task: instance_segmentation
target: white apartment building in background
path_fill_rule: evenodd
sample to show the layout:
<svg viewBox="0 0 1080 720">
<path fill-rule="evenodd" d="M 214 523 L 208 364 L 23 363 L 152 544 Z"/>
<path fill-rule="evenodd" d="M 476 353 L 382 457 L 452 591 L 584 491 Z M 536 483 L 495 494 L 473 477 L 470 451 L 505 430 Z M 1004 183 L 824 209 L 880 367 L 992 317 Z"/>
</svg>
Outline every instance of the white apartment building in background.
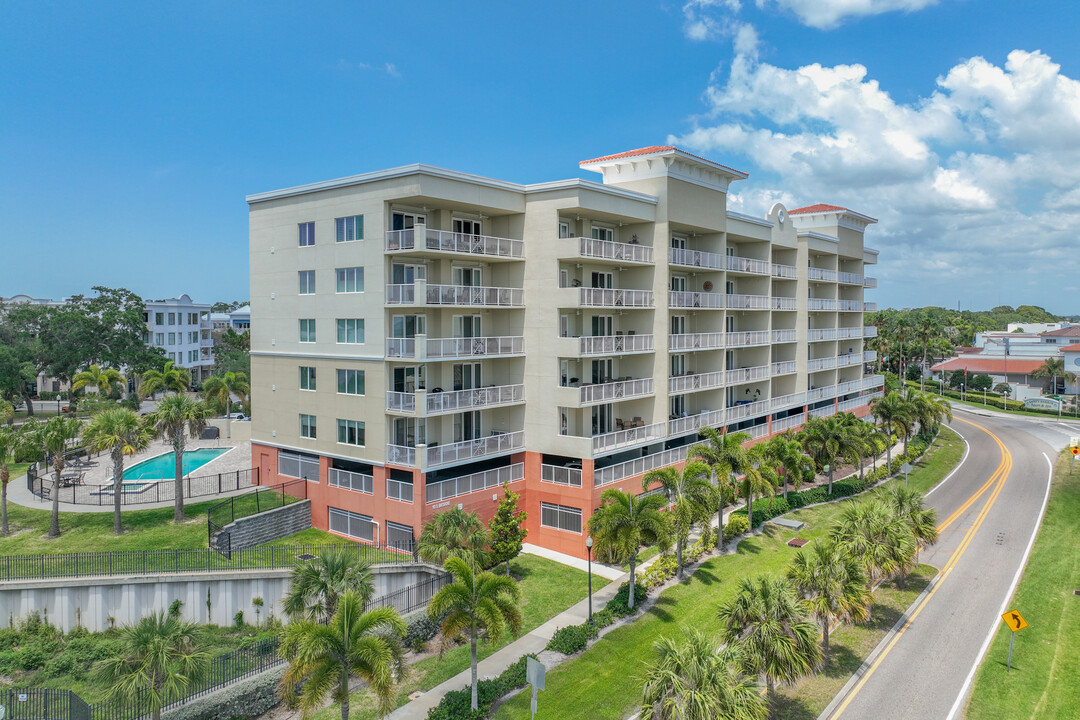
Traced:
<svg viewBox="0 0 1080 720">
<path fill-rule="evenodd" d="M 602 174 L 602 183 L 578 179 L 523 185 L 418 164 L 249 196 L 252 330 L 252 454 L 264 485 L 306 477 L 315 526 L 373 542 L 410 542 L 434 513 L 456 504 L 491 518 L 504 481 L 523 496 L 530 542 L 584 558 L 584 525 L 609 486 L 641 493 L 641 476 L 650 469 L 683 462 L 703 426 L 748 433 L 755 441 L 839 410 L 865 415 L 884 380 L 865 370 L 874 357 L 863 342 L 877 333 L 862 317 L 877 308 L 863 296 L 877 281 L 865 274 L 878 252 L 864 246 L 863 233 L 875 219 L 841 207 L 819 204 L 790 211 L 778 203 L 763 218 L 727 211 L 727 187 L 747 174 L 669 146 L 657 146 L 584 161 L 579 167 Z"/>
<path fill-rule="evenodd" d="M 194 303 L 186 293 L 176 298 L 150 301 L 145 302 L 144 319 L 147 327 L 143 340 L 150 346 L 160 348 L 165 352 L 166 358 L 173 361 L 176 366 L 186 369 L 191 375 L 193 383 L 199 383 L 211 374 L 214 363 L 212 329 L 209 304 Z"/>
</svg>

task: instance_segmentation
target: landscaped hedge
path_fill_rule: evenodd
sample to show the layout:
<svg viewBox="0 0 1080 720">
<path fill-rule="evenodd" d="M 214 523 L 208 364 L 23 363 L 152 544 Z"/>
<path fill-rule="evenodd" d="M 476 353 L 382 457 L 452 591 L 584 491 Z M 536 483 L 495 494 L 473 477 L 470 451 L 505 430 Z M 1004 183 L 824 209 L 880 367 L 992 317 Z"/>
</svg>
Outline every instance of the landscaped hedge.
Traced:
<svg viewBox="0 0 1080 720">
<path fill-rule="evenodd" d="M 617 617 L 625 617 L 635 612 L 639 609 L 641 604 L 647 597 L 647 589 L 640 582 L 636 582 L 634 595 L 635 599 L 635 607 L 631 610 L 628 605 L 629 593 L 629 582 L 622 584 L 614 597 L 606 604 L 605 609 Z"/>
<path fill-rule="evenodd" d="M 726 541 L 729 541 L 749 530 L 749 524 L 745 515 L 738 515 L 734 514 L 729 516 L 728 520 L 724 527 L 723 536 Z"/>
<path fill-rule="evenodd" d="M 439 704 L 428 712 L 427 720 L 483 720 L 488 717 L 495 702 L 511 691 L 526 685 L 526 672 L 527 658 L 537 656 L 530 654 L 521 657 L 493 680 L 481 680 L 477 683 L 478 711 L 471 710 L 471 684 L 460 690 L 448 692 Z"/>
<path fill-rule="evenodd" d="M 425 614 L 419 616 L 408 623 L 406 635 L 404 641 L 405 646 L 417 651 L 422 650 L 428 641 L 432 639 L 440 631 L 440 626 L 439 622 L 430 618 Z"/>
<path fill-rule="evenodd" d="M 218 720 L 222 718 L 255 718 L 267 712 L 280 703 L 278 692 L 278 685 L 286 669 L 284 665 L 240 682 L 236 683 L 163 714 L 163 720 Z"/>
<path fill-rule="evenodd" d="M 598 637 L 598 629 L 593 625 L 587 622 L 583 624 L 558 628 L 545 648 L 567 655 L 571 655 L 585 649 L 589 640 Z"/>
</svg>

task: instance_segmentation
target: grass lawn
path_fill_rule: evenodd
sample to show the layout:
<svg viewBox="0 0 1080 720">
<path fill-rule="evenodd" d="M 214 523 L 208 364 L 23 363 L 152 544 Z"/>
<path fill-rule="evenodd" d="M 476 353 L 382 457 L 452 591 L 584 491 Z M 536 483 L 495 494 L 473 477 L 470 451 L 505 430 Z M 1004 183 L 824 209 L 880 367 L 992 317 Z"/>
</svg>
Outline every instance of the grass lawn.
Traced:
<svg viewBox="0 0 1080 720">
<path fill-rule="evenodd" d="M 521 578 L 519 585 L 522 597 L 523 635 L 586 597 L 587 591 L 587 577 L 585 572 L 537 556 L 523 555 L 511 562 L 511 575 Z M 423 660 L 411 666 L 405 679 L 398 687 L 397 706 L 405 704 L 411 692 L 429 690 L 468 668 L 470 664 L 470 647 L 466 644 L 447 651 L 440 660 L 437 655 Z M 372 698 L 367 691 L 353 693 L 350 700 L 350 717 L 354 720 L 372 720 L 376 717 Z M 478 646 L 478 656 L 481 660 L 514 639 L 506 636 L 499 645 L 495 646 L 482 642 Z M 333 720 L 341 716 L 338 706 L 331 706 L 315 715 L 316 720 Z M 607 584 L 608 580 L 593 574 L 594 591 Z"/>
<path fill-rule="evenodd" d="M 878 644 L 937 573 L 937 569 L 921 564 L 917 571 L 908 577 L 905 590 L 900 590 L 893 581 L 885 584 L 875 590 L 875 603 L 870 621 L 866 624 L 842 626 L 830 634 L 830 662 L 823 672 L 801 680 L 792 687 L 778 687 L 777 717 L 786 720 L 815 720 Z"/>
<path fill-rule="evenodd" d="M 1080 514 L 1080 469 L 1066 450 L 1058 459 L 1047 509 L 1026 567 L 1010 606 L 1019 609 L 1030 626 L 1016 634 L 1011 673 L 1005 671 L 1010 635 L 1000 626 L 976 675 L 966 712 L 967 718 L 992 719 L 1030 718 L 1042 720 L 1076 718 L 1080 702 L 1080 598 L 1072 593 L 1080 588 L 1080 527 L 1076 524 Z"/>
<path fill-rule="evenodd" d="M 745 576 L 760 573 L 781 574 L 796 551 L 785 543 L 795 536 L 813 541 L 824 536 L 845 504 L 841 502 L 801 510 L 790 515 L 806 522 L 806 526 L 798 533 L 767 524 L 762 534 L 742 540 L 735 555 L 710 558 L 689 578 L 663 592 L 650 610 L 634 621 L 607 634 L 582 654 L 562 664 L 547 675 L 546 688 L 538 703 L 537 719 L 576 718 L 622 720 L 640 703 L 640 678 L 646 661 L 651 657 L 653 643 L 662 637 L 676 635 L 684 628 L 694 627 L 709 630 L 716 627 L 715 614 L 720 603 L 733 595 L 740 580 Z M 914 487 L 929 487 L 945 476 L 955 465 L 963 451 L 963 444 L 952 431 L 944 430 L 909 479 Z M 495 715 L 496 720 L 526 720 L 530 717 L 528 693 L 523 693 L 506 702 Z M 904 482 L 902 477 L 889 482 Z"/>
</svg>

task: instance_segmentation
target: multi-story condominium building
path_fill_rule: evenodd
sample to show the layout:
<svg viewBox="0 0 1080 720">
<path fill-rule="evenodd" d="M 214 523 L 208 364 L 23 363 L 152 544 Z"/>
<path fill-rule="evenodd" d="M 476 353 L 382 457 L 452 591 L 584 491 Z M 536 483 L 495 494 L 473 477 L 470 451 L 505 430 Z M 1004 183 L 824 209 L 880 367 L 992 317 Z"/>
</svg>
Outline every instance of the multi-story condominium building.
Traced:
<svg viewBox="0 0 1080 720">
<path fill-rule="evenodd" d="M 198 383 L 210 375 L 214 362 L 213 352 L 212 325 L 210 319 L 210 305 L 194 303 L 186 293 L 176 298 L 152 301 L 147 301 L 144 316 L 147 326 L 144 338 L 148 345 L 162 348 L 168 359 L 173 361 L 176 366 L 188 369 L 194 383 Z"/>
<path fill-rule="evenodd" d="M 418 164 L 250 196 L 253 458 L 266 485 L 306 477 L 315 526 L 375 542 L 409 541 L 439 510 L 456 504 L 490 518 L 504 481 L 523 496 L 530 542 L 584 558 L 584 527 L 605 488 L 642 492 L 641 475 L 652 468 L 681 463 L 703 427 L 745 431 L 757 439 L 845 409 L 864 415 L 883 378 L 866 374 L 864 339 L 877 331 L 864 325 L 864 289 L 877 286 L 864 270 L 878 255 L 863 245 L 863 231 L 874 219 L 838 206 L 816 205 L 789 212 L 778 203 L 762 219 L 726 210 L 728 185 L 746 174 L 671 147 L 652 147 L 582 162 L 580 167 L 603 174 L 603 183 L 575 179 L 526 186 Z"/>
</svg>

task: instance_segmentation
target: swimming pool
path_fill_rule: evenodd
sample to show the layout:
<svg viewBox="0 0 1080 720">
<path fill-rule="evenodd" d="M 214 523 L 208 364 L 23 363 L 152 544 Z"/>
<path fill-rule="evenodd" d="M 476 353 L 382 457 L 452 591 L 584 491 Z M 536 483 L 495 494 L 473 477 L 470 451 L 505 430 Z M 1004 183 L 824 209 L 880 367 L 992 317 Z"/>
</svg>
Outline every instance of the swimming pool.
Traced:
<svg viewBox="0 0 1080 720">
<path fill-rule="evenodd" d="M 123 476 L 125 490 L 130 486 L 134 490 L 140 489 L 141 481 L 149 481 L 167 479 L 173 479 L 175 475 L 175 455 L 172 451 L 138 463 L 125 470 Z M 229 450 L 229 448 L 205 448 L 187 451 L 183 454 L 182 471 L 184 476 L 213 460 Z"/>
</svg>

